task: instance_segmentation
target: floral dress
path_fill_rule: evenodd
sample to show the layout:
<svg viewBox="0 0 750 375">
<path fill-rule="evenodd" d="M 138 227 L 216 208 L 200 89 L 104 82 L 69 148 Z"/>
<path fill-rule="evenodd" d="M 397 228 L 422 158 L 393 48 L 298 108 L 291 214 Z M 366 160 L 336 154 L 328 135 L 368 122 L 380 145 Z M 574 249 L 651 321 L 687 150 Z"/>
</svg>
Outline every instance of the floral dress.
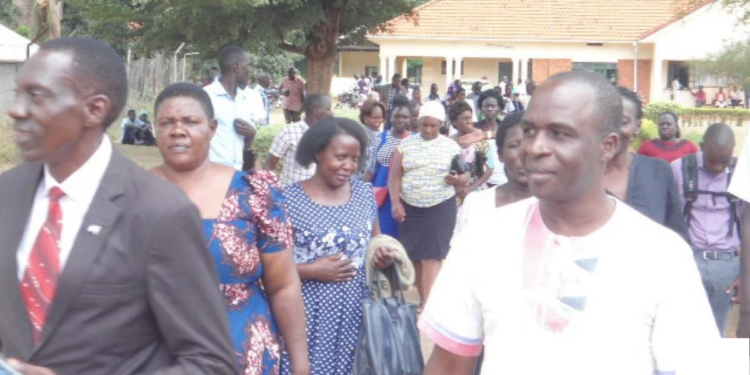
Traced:
<svg viewBox="0 0 750 375">
<path fill-rule="evenodd" d="M 309 357 L 313 375 L 348 375 L 353 373 L 353 360 L 358 337 L 362 322 L 362 303 L 368 296 L 365 261 L 366 252 L 377 217 L 377 207 L 372 188 L 369 184 L 352 179 L 352 195 L 348 203 L 338 206 L 323 206 L 313 201 L 298 183 L 286 187 L 284 192 L 288 200 L 288 207 L 294 230 L 295 263 L 308 264 L 322 257 L 340 254 L 353 261 L 357 269 L 355 278 L 345 282 L 323 282 L 312 280 L 302 280 L 302 294 L 306 308 Z M 282 374 L 291 374 L 289 359 L 285 353 L 282 360 Z"/>
<path fill-rule="evenodd" d="M 223 293 L 239 371 L 243 375 L 270 375 L 279 373 L 279 363 L 282 349 L 282 341 L 266 295 L 261 284 L 263 268 L 259 254 L 277 252 L 292 247 L 292 233 L 283 197 L 277 187 L 277 178 L 269 171 L 251 171 L 246 174 L 242 172 L 235 173 L 217 219 L 203 220 L 208 246 L 216 264 L 220 281 L 220 288 Z"/>
</svg>

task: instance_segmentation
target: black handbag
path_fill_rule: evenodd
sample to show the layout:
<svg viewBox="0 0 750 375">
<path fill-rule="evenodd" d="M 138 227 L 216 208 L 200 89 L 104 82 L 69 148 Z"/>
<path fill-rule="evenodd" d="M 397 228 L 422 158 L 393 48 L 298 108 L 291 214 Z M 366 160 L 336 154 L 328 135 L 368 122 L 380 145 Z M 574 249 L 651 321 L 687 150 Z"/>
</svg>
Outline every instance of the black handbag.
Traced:
<svg viewBox="0 0 750 375">
<path fill-rule="evenodd" d="M 381 285 L 375 277 L 377 296 L 372 295 L 363 302 L 363 324 L 361 328 L 354 360 L 354 375 L 415 375 L 422 374 L 424 370 L 424 361 L 421 349 L 420 335 L 417 326 L 417 306 L 405 301 L 399 278 L 393 270 L 394 266 L 390 266 L 386 269 L 393 292 L 390 298 L 383 298 Z"/>
<path fill-rule="evenodd" d="M 464 173 L 469 172 L 470 168 L 468 164 L 463 159 L 460 155 L 455 155 L 451 162 L 451 166 L 450 173 L 453 174 L 457 174 L 459 175 Z"/>
</svg>

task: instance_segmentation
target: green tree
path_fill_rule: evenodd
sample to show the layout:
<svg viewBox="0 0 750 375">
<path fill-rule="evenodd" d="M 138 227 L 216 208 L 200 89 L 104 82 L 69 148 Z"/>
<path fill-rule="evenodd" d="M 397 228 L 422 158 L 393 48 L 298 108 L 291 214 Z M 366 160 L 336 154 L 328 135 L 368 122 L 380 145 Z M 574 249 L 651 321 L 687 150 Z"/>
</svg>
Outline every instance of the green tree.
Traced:
<svg viewBox="0 0 750 375">
<path fill-rule="evenodd" d="M 700 72 L 710 74 L 716 77 L 724 80 L 728 83 L 742 86 L 746 90 L 750 89 L 750 59 L 750 38 L 745 41 L 737 42 L 726 45 L 722 50 L 710 55 L 704 60 L 698 61 L 694 63 L 695 68 Z"/>
<path fill-rule="evenodd" d="M 188 48 L 208 56 L 215 56 L 222 47 L 231 44 L 241 45 L 253 50 L 263 47 L 265 53 L 272 55 L 280 50 L 303 55 L 308 61 L 308 92 L 329 92 L 338 45 L 343 39 L 354 40 L 360 39 L 368 30 L 388 28 L 387 21 L 401 14 L 411 17 L 411 11 L 420 0 L 167 0 L 69 0 L 68 3 L 76 7 L 87 22 L 87 29 L 91 35 L 113 43 L 120 43 L 124 40 L 130 41 L 137 53 L 149 54 L 161 50 L 174 50 L 183 42 L 188 43 Z M 131 25 L 125 32 L 126 37 L 116 28 Z"/>
</svg>

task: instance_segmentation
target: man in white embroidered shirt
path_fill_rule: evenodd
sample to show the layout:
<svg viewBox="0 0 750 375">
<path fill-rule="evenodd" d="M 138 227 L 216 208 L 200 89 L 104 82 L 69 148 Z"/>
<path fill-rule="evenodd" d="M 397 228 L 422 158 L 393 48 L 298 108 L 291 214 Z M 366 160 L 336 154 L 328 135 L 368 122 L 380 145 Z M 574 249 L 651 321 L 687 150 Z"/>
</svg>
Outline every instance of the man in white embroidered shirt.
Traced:
<svg viewBox="0 0 750 375">
<path fill-rule="evenodd" d="M 249 149 L 257 133 L 257 129 L 254 125 L 258 118 L 263 118 L 265 114 L 256 116 L 252 114 L 253 102 L 246 89 L 251 75 L 251 62 L 250 55 L 244 49 L 234 46 L 229 46 L 222 50 L 219 57 L 219 63 L 221 74 L 220 78 L 204 88 L 210 97 L 218 125 L 215 135 L 212 139 L 209 157 L 211 161 L 226 165 L 241 170 L 243 163 L 243 153 L 245 149 Z"/>
<path fill-rule="evenodd" d="M 524 138 L 519 149 L 534 197 L 499 209 L 485 217 L 472 218 L 455 243 L 433 289 L 419 323 L 420 330 L 437 343 L 424 374 L 473 375 L 477 357 L 484 347 L 482 374 L 618 374 L 637 375 L 674 374 L 684 357 L 683 345 L 711 345 L 709 339 L 719 337 L 689 245 L 676 235 L 604 192 L 603 173 L 619 142 L 618 136 L 623 117 L 622 101 L 616 89 L 603 77 L 587 72 L 569 72 L 555 75 L 538 88 L 522 123 Z"/>
</svg>

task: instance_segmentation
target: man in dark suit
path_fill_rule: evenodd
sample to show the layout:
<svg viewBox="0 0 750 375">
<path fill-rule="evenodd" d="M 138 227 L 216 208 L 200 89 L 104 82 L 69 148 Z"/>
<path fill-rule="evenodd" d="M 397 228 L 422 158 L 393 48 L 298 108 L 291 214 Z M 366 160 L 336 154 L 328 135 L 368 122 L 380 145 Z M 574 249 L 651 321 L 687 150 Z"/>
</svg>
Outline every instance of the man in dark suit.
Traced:
<svg viewBox="0 0 750 375">
<path fill-rule="evenodd" d="M 206 249 L 198 211 L 179 189 L 155 177 L 115 151 L 104 130 L 119 116 L 127 97 L 126 71 L 121 59 L 108 45 L 94 40 L 65 38 L 46 42 L 24 65 L 17 77 L 17 97 L 8 114 L 14 119 L 15 141 L 25 162 L 0 176 L 0 350 L 26 375 L 47 374 L 234 374 L 236 369 L 223 303 L 213 263 Z"/>
</svg>

